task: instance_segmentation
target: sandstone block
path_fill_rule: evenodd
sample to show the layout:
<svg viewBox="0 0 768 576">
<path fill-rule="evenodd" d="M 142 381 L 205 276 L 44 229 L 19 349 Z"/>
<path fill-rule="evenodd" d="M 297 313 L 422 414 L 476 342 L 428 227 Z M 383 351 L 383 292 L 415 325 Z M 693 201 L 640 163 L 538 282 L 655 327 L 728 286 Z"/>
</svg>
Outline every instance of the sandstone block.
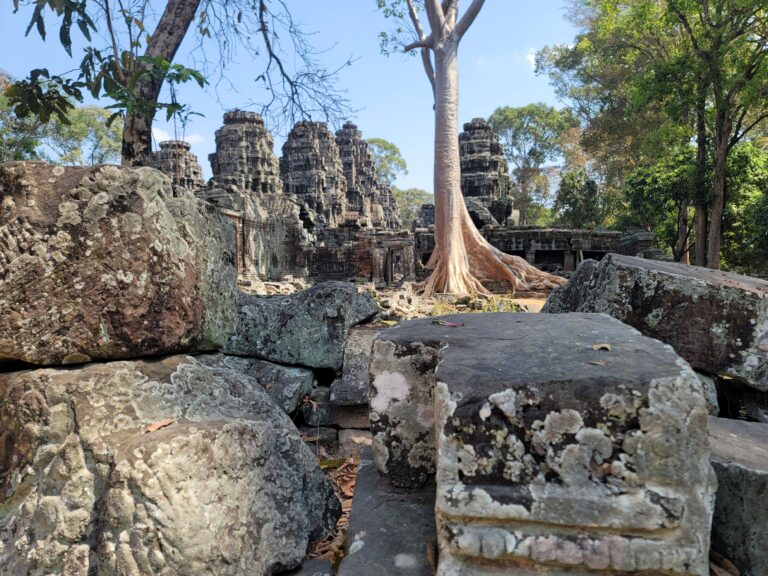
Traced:
<svg viewBox="0 0 768 576">
<path fill-rule="evenodd" d="M 340 405 L 360 405 L 368 403 L 369 371 L 373 342 L 379 330 L 375 328 L 364 326 L 350 328 L 348 333 L 344 349 L 344 359 L 341 379 L 334 382 L 331 387 L 331 401 Z"/>
<path fill-rule="evenodd" d="M 156 360 L 94 364 L 78 369 L 46 369 L 0 374 L 0 420 L 3 424 L 0 487 L 0 573 L 29 575 L 162 574 L 184 576 L 195 574 L 251 576 L 273 574 L 300 565 L 309 542 L 330 532 L 341 509 L 332 489 L 289 418 L 273 403 L 258 382 L 239 371 L 206 366 L 186 355 Z"/>
<path fill-rule="evenodd" d="M 293 414 L 298 409 L 306 395 L 310 394 L 314 377 L 312 371 L 305 368 L 285 366 L 257 359 L 231 356 L 220 354 L 208 354 L 197 356 L 196 360 L 207 366 L 229 370 L 243 373 L 256 381 L 266 390 L 273 402 L 287 414 Z"/>
<path fill-rule="evenodd" d="M 697 370 L 711 374 L 726 374 L 762 391 L 768 391 L 768 281 L 735 274 L 680 264 L 610 254 L 598 263 L 584 262 L 568 284 L 551 293 L 543 312 L 604 312 L 636 328 L 646 335 L 669 344 Z"/>
<path fill-rule="evenodd" d="M 436 469 L 438 541 L 440 545 L 439 575 L 523 573 L 611 574 L 642 571 L 705 576 L 708 572 L 707 554 L 715 481 L 707 456 L 707 409 L 699 379 L 672 349 L 603 314 L 534 315 L 516 314 L 469 314 L 443 318 L 460 326 L 435 325 L 433 319 L 412 320 L 381 334 L 375 342 L 371 374 L 375 456 L 377 467 L 394 481 L 419 481 L 428 476 L 429 465 Z M 432 419 L 436 435 L 430 438 L 425 413 Z"/>
<path fill-rule="evenodd" d="M 768 508 L 764 502 L 768 491 L 768 424 L 747 422 L 710 417 L 710 439 L 713 467 L 717 475 L 718 485 L 712 528 L 712 546 L 736 565 L 744 576 L 756 576 L 768 574 Z"/>
<path fill-rule="evenodd" d="M 186 193 L 174 199 L 169 178 L 150 168 L 126 169 L 110 166 L 66 168 L 39 163 L 14 162 L 0 166 L 0 340 L 0 360 L 19 360 L 36 364 L 53 365 L 217 349 L 234 330 L 236 283 L 233 230 L 216 211 Z"/>
<path fill-rule="evenodd" d="M 342 282 L 324 282 L 306 290 L 289 295 L 259 296 L 240 294 L 236 331 L 224 349 L 229 354 L 259 358 L 282 364 L 297 365 L 338 370 L 342 368 L 344 344 L 349 328 L 370 318 L 378 312 L 378 307 L 370 294 L 358 293 L 353 284 Z"/>
</svg>

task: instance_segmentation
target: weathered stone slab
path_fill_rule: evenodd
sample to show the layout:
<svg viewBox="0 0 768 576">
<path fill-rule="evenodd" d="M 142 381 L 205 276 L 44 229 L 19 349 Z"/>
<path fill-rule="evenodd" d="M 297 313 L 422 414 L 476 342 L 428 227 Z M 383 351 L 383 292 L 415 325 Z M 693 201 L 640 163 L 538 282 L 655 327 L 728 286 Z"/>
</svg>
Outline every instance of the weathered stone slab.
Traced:
<svg viewBox="0 0 768 576">
<path fill-rule="evenodd" d="M 768 507 L 765 502 L 768 491 L 768 424 L 748 422 L 711 417 L 709 425 L 713 467 L 717 475 L 718 485 L 712 528 L 712 546 L 734 563 L 744 576 L 759 576 L 768 574 Z"/>
<path fill-rule="evenodd" d="M 370 318 L 378 312 L 378 306 L 368 293 L 358 293 L 354 284 L 342 282 L 325 282 L 292 295 L 258 296 L 239 294 L 237 329 L 225 348 L 226 352 L 235 355 L 255 357 L 287 365 L 297 365 L 338 370 L 342 368 L 344 344 L 349 328 Z"/>
<path fill-rule="evenodd" d="M 342 378 L 334 382 L 331 387 L 331 401 L 340 405 L 360 405 L 368 403 L 369 395 L 369 372 L 373 341 L 380 330 L 374 327 L 358 326 L 349 329 L 344 349 L 344 359 L 342 373 Z"/>
<path fill-rule="evenodd" d="M 372 435 L 369 430 L 341 429 L 338 434 L 339 441 L 341 452 L 346 456 L 359 456 L 363 447 L 372 445 Z"/>
<path fill-rule="evenodd" d="M 282 576 L 336 576 L 332 564 L 329 560 L 319 559 L 313 559 L 307 561 L 299 568 L 289 572 L 282 573 Z"/>
<path fill-rule="evenodd" d="M 370 448 L 364 448 L 362 452 L 346 541 L 347 556 L 342 560 L 338 576 L 431 576 L 434 572 L 436 558 L 434 508 L 434 485 L 415 490 L 400 489 L 390 485 L 388 481 L 377 473 L 373 465 Z"/>
<path fill-rule="evenodd" d="M 0 374 L 0 415 L 3 448 L 0 455 L 0 574 L 81 576 L 97 574 L 238 575 L 271 574 L 300 565 L 309 542 L 330 532 L 341 510 L 332 488 L 288 417 L 273 403 L 258 382 L 239 371 L 205 366 L 189 356 L 174 356 L 159 360 L 94 364 L 78 369 L 48 369 Z"/>
<path fill-rule="evenodd" d="M 236 284 L 233 229 L 215 210 L 186 193 L 174 199 L 170 178 L 151 168 L 125 169 L 112 166 L 64 167 L 35 162 L 16 162 L 0 165 L 0 360 L 19 360 L 36 364 L 53 365 L 209 350 L 222 346 L 234 329 Z"/>
<path fill-rule="evenodd" d="M 743 381 L 758 390 L 768 391 L 768 282 L 760 279 L 687 265 L 610 254 L 598 264 L 585 262 L 567 285 L 554 291 L 543 308 L 543 312 L 604 312 L 636 328 L 646 335 L 669 344 L 696 369 L 709 374 L 725 374 Z"/>
<path fill-rule="evenodd" d="M 312 371 L 305 368 L 285 366 L 258 359 L 230 356 L 222 354 L 207 354 L 196 357 L 197 361 L 207 366 L 241 372 L 252 378 L 266 390 L 273 402 L 287 414 L 293 414 L 298 409 L 306 395 L 310 394 L 314 377 Z"/>
<path fill-rule="evenodd" d="M 461 326 L 435 324 L 433 319 L 413 320 L 385 332 L 376 339 L 371 372 L 375 455 L 378 468 L 395 480 L 414 483 L 429 476 L 429 465 L 437 469 L 437 516 L 441 574 L 563 573 L 584 574 L 640 571 L 706 575 L 714 479 L 708 460 L 706 425 L 707 412 L 700 381 L 672 349 L 603 314 L 532 315 L 510 314 L 451 315 L 441 319 Z M 438 437 L 429 438 L 427 414 L 433 419 Z"/>
</svg>

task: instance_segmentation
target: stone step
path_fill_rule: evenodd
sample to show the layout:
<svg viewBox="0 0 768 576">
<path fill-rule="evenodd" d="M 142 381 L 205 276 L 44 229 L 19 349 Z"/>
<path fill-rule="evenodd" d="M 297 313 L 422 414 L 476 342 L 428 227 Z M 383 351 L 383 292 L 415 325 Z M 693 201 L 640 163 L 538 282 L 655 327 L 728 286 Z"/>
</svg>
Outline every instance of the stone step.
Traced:
<svg viewBox="0 0 768 576">
<path fill-rule="evenodd" d="M 718 479 L 718 486 L 712 528 L 712 544 L 714 549 L 724 555 L 736 565 L 744 576 L 763 576 L 768 574 L 768 507 L 765 502 L 768 491 L 768 424 L 748 422 L 710 417 L 709 422 L 712 463 Z"/>
<path fill-rule="evenodd" d="M 340 565 L 338 576 L 430 576 L 434 574 L 436 558 L 435 524 L 434 511 L 435 494 L 434 485 L 415 490 L 403 489 L 392 486 L 387 479 L 378 474 L 374 468 L 370 448 L 366 447 L 362 452 L 346 541 L 347 555 Z"/>
<path fill-rule="evenodd" d="M 438 575 L 503 573 L 507 570 L 570 570 L 569 575 L 641 571 L 705 575 L 715 479 L 708 462 L 706 402 L 696 373 L 669 346 L 641 335 L 638 331 L 604 314 L 527 315 L 498 313 L 457 315 L 406 322 L 381 334 L 375 342 L 371 370 L 371 417 L 376 468 L 398 486 L 419 486 L 436 473 L 436 512 L 440 553 Z"/>
</svg>

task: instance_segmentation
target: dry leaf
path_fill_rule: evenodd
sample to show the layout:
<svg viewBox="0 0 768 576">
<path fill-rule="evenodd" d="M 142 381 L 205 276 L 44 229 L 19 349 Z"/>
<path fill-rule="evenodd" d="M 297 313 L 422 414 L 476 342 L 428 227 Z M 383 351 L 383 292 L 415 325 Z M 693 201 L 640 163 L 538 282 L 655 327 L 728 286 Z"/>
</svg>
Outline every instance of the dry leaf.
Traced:
<svg viewBox="0 0 768 576">
<path fill-rule="evenodd" d="M 166 418 L 156 422 L 148 424 L 145 428 L 145 433 L 151 433 L 168 426 L 175 422 L 175 420 Z"/>
<path fill-rule="evenodd" d="M 592 350 L 597 351 L 602 350 L 611 351 L 612 349 L 611 345 L 608 343 L 598 343 L 592 345 Z"/>
<path fill-rule="evenodd" d="M 590 361 L 589 364 L 594 365 L 606 367 L 608 364 L 608 362 L 604 360 L 597 360 L 593 361 Z"/>
</svg>

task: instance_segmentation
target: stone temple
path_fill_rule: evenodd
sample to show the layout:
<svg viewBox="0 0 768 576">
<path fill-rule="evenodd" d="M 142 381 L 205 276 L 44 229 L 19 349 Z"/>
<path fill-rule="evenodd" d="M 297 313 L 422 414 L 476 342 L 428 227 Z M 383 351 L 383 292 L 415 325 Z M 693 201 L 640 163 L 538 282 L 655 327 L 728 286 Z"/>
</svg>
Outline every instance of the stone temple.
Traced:
<svg viewBox="0 0 768 576">
<path fill-rule="evenodd" d="M 258 113 L 236 110 L 225 113 L 223 126 L 215 132 L 216 152 L 209 155 L 213 176 L 206 186 L 200 166 L 185 141 L 161 142 L 159 151 L 153 154 L 153 166 L 172 176 L 176 189 L 190 189 L 199 197 L 214 205 L 233 222 L 236 232 L 236 259 L 241 286 L 293 277 L 321 280 L 349 280 L 382 285 L 423 278 L 428 272 L 424 267 L 434 249 L 434 205 L 424 205 L 417 222 L 401 222 L 394 192 L 377 174 L 366 141 L 356 125 L 348 121 L 334 134 L 324 122 L 303 121 L 296 124 L 283 145 L 280 159 L 275 154 L 273 137 Z M 511 197 L 509 171 L 502 146 L 484 118 L 476 118 L 465 124 L 459 139 L 461 159 L 461 187 L 470 216 L 486 238 L 498 248 L 527 259 L 530 263 L 549 271 L 572 271 L 582 259 L 601 258 L 609 252 L 656 257 L 651 234 L 642 232 L 629 235 L 611 231 L 546 229 L 516 226 L 517 220 Z"/>
</svg>

